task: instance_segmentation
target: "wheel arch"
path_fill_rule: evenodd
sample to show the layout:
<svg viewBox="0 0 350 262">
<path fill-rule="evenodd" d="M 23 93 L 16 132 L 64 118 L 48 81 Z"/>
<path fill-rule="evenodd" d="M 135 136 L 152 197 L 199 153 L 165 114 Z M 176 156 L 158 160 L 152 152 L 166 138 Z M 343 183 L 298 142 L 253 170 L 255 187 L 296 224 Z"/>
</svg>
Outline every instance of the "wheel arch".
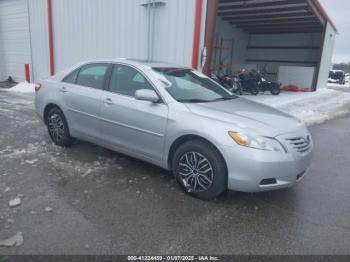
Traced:
<svg viewBox="0 0 350 262">
<path fill-rule="evenodd" d="M 46 105 L 44 109 L 44 115 L 43 113 L 44 121 L 44 122 L 47 126 L 47 115 L 51 109 L 56 108 L 57 108 L 61 111 L 63 112 L 62 109 L 56 104 L 54 103 L 50 103 Z"/>
<path fill-rule="evenodd" d="M 187 135 L 183 135 L 174 140 L 170 147 L 168 154 L 167 163 L 168 169 L 171 170 L 172 170 L 172 160 L 176 151 L 180 146 L 189 141 L 194 140 L 200 140 L 206 143 L 210 146 L 215 149 L 222 159 L 225 164 L 225 168 L 227 172 L 228 168 L 227 170 L 227 165 L 224 157 L 222 153 L 215 144 L 210 141 L 207 139 L 201 136 L 192 134 L 185 134 Z"/>
</svg>

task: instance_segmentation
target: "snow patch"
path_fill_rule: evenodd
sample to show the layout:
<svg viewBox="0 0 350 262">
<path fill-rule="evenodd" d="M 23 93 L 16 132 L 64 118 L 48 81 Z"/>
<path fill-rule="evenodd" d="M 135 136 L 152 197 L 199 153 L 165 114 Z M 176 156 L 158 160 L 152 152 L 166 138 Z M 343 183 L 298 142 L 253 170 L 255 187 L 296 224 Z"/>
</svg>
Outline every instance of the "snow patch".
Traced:
<svg viewBox="0 0 350 262">
<path fill-rule="evenodd" d="M 3 89 L 3 91 L 11 92 L 22 93 L 34 93 L 35 91 L 35 84 L 30 83 L 26 82 L 22 82 L 11 88 L 7 89 Z"/>
<path fill-rule="evenodd" d="M 9 201 L 9 206 L 12 207 L 16 207 L 20 205 L 21 205 L 21 198 L 18 197 L 14 199 Z"/>
<path fill-rule="evenodd" d="M 350 93 L 337 91 L 332 89 L 324 88 L 314 92 L 305 93 L 289 92 L 282 92 L 279 96 L 265 95 L 261 94 L 257 96 L 246 97 L 247 99 L 274 107 L 299 119 L 307 125 L 312 125 L 319 124 L 337 117 L 345 115 L 350 113 Z"/>
<path fill-rule="evenodd" d="M 23 245 L 24 240 L 21 232 L 18 232 L 17 234 L 12 237 L 9 238 L 5 240 L 0 241 L 0 247 L 12 247 L 16 246 L 17 247 Z"/>
<path fill-rule="evenodd" d="M 350 83 L 346 83 L 345 85 L 336 84 L 328 83 L 328 87 L 342 87 L 349 88 L 350 87 Z"/>
<path fill-rule="evenodd" d="M 45 210 L 45 212 L 52 212 L 53 210 L 54 209 L 50 207 L 46 207 Z"/>
<path fill-rule="evenodd" d="M 38 160 L 39 159 L 34 159 L 32 160 L 26 160 L 25 163 L 32 165 L 36 163 Z"/>
</svg>

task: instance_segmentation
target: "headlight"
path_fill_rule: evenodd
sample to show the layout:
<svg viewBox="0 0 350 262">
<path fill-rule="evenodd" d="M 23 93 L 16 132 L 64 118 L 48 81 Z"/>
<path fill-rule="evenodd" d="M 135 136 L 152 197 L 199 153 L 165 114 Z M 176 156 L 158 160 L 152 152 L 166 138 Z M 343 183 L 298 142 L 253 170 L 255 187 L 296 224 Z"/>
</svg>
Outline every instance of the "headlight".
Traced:
<svg viewBox="0 0 350 262">
<path fill-rule="evenodd" d="M 276 139 L 267 137 L 259 136 L 259 135 L 237 132 L 229 132 L 230 137 L 239 145 L 257 149 L 271 151 L 282 152 L 286 152 L 284 148 Z"/>
</svg>

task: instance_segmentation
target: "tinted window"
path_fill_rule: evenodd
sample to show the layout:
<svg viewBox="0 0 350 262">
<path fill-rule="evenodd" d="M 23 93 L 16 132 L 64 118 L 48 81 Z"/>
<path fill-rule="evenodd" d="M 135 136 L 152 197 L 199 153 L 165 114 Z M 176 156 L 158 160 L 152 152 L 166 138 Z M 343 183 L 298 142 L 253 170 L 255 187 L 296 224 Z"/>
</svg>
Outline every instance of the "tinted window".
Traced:
<svg viewBox="0 0 350 262">
<path fill-rule="evenodd" d="M 77 78 L 76 83 L 79 85 L 90 87 L 98 89 L 102 89 L 103 87 L 104 79 L 106 72 L 108 68 L 108 64 L 90 64 L 92 65 L 88 65 L 81 68 Z"/>
<path fill-rule="evenodd" d="M 116 65 L 113 68 L 109 88 L 111 92 L 134 97 L 136 91 L 140 89 L 154 89 L 144 76 L 135 69 L 131 67 L 122 65 Z"/>
<path fill-rule="evenodd" d="M 63 82 L 74 84 L 75 84 L 78 72 L 79 72 L 79 70 L 75 70 L 63 79 Z"/>
</svg>

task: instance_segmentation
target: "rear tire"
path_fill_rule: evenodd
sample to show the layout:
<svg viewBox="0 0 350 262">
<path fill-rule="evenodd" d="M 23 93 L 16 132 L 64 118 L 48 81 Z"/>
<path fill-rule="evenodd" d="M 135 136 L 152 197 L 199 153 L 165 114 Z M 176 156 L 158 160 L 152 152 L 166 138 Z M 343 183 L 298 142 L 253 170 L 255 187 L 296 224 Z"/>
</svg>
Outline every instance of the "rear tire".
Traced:
<svg viewBox="0 0 350 262">
<path fill-rule="evenodd" d="M 70 136 L 70 134 L 67 121 L 63 113 L 60 109 L 56 108 L 51 108 L 47 115 L 46 121 L 49 134 L 51 139 L 54 143 L 55 144 L 62 147 L 68 147 L 72 145 L 74 143 L 75 139 Z"/>
<path fill-rule="evenodd" d="M 177 181 L 183 190 L 192 196 L 204 200 L 209 200 L 218 196 L 227 189 L 227 168 L 224 160 L 216 148 L 202 140 L 192 140 L 181 145 L 175 152 L 172 162 L 172 170 Z"/>
<path fill-rule="evenodd" d="M 279 95 L 281 91 L 279 85 L 276 83 L 272 83 L 271 85 L 271 89 L 270 91 L 272 95 Z"/>
</svg>

